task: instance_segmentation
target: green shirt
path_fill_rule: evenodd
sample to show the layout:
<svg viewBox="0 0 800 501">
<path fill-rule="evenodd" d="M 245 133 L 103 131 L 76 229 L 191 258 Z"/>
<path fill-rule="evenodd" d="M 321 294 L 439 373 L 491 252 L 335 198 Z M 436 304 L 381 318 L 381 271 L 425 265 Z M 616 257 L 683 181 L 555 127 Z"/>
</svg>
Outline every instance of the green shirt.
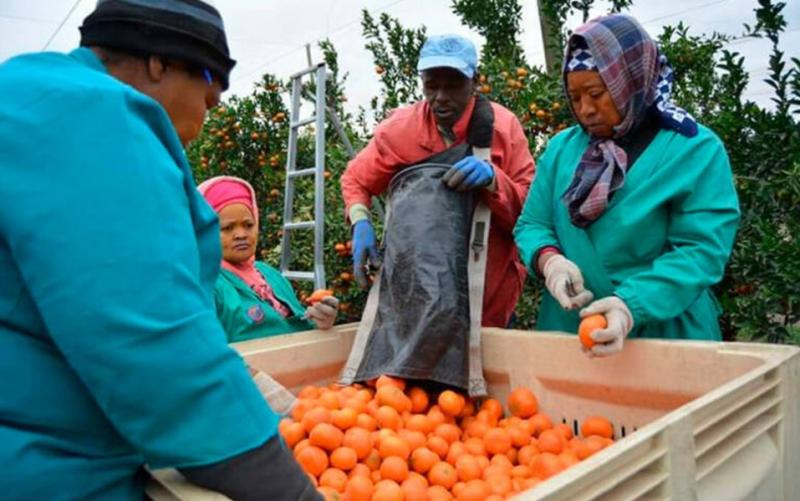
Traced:
<svg viewBox="0 0 800 501">
<path fill-rule="evenodd" d="M 668 130 L 660 130 L 629 171 L 624 186 L 615 193 L 605 213 L 585 230 L 572 224 L 561 196 L 567 190 L 581 156 L 588 145 L 589 137 L 580 127 L 572 127 L 553 138 L 538 163 L 536 177 L 515 230 L 515 239 L 525 263 L 532 269 L 538 250 L 545 246 L 556 246 L 581 269 L 587 287 L 598 298 L 616 295 L 625 301 L 634 318 L 634 328 L 629 336 L 680 339 L 720 339 L 718 321 L 719 307 L 709 288 L 720 280 L 731 251 L 739 219 L 739 208 L 728 157 L 720 139 L 707 128 L 699 126 L 698 135 L 690 138 Z M 545 290 L 540 310 L 537 329 L 576 332 L 579 321 L 578 312 L 565 312 Z"/>
<path fill-rule="evenodd" d="M 256 262 L 255 266 L 272 289 L 276 297 L 291 310 L 292 315 L 285 319 L 269 302 L 263 300 L 243 281 L 232 272 L 222 269 L 215 286 L 215 300 L 218 316 L 226 333 L 228 342 L 235 342 L 314 329 L 315 325 L 302 317 L 305 309 L 296 297 L 291 284 L 278 270 L 262 262 Z"/>
</svg>

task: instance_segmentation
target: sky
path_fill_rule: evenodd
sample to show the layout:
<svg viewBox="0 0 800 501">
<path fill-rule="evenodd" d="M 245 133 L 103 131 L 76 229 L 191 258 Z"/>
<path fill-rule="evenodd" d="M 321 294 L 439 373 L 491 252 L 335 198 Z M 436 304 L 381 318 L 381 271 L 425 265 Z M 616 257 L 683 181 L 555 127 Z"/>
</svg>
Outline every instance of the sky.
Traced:
<svg viewBox="0 0 800 501">
<path fill-rule="evenodd" d="M 214 0 L 214 4 L 223 15 L 232 56 L 239 61 L 231 76 L 230 94 L 249 94 L 263 73 L 268 72 L 283 78 L 307 66 L 305 44 L 311 43 L 314 62 L 322 60 L 315 43 L 329 37 L 339 52 L 341 70 L 350 74 L 345 86 L 349 105 L 354 110 L 360 105 L 365 105 L 378 91 L 378 78 L 369 54 L 364 47 L 360 23 L 362 8 L 376 15 L 385 12 L 397 18 L 406 27 L 426 26 L 428 34 L 455 33 L 468 37 L 481 47 L 483 38 L 462 25 L 450 8 L 451 0 Z M 78 25 L 94 8 L 95 0 L 0 0 L 0 61 L 21 53 L 44 50 L 67 51 L 77 46 L 79 39 Z M 636 0 L 629 12 L 639 19 L 652 36 L 657 36 L 664 26 L 683 21 L 697 34 L 715 31 L 737 35 L 743 31 L 743 23 L 753 24 L 756 0 Z M 767 72 L 769 45 L 765 40 L 743 39 L 734 42 L 728 47 L 743 54 L 752 79 L 745 96 L 760 103 L 768 103 L 770 89 L 763 81 Z M 520 0 L 523 10 L 521 41 L 530 64 L 542 64 L 544 60 L 536 0 Z M 800 0 L 788 0 L 784 13 L 788 24 L 782 45 L 788 56 L 800 57 Z M 599 0 L 597 14 L 602 13 L 608 4 Z M 568 21 L 571 28 L 577 27 L 582 21 L 578 18 Z"/>
</svg>

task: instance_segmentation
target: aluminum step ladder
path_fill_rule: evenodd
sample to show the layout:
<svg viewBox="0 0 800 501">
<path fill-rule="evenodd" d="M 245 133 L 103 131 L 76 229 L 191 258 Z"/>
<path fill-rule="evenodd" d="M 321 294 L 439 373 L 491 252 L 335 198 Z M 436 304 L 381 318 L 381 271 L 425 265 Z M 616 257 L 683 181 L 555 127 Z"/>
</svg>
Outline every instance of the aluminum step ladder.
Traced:
<svg viewBox="0 0 800 501">
<path fill-rule="evenodd" d="M 313 282 L 315 289 L 324 289 L 326 283 L 324 265 L 324 198 L 326 87 L 327 72 L 325 63 L 318 63 L 292 75 L 291 108 L 289 120 L 289 140 L 287 156 L 281 251 L 280 271 L 288 280 Z M 292 235 L 293 231 L 314 229 L 314 263 L 312 271 L 295 270 L 291 268 L 292 254 L 291 249 Z M 294 221 L 295 181 L 304 176 L 314 176 L 314 204 L 313 219 L 309 221 Z M 311 167 L 297 166 L 298 141 L 300 128 L 315 123 L 315 165 Z M 311 75 L 316 85 L 314 115 L 300 119 L 301 94 L 303 85 L 302 79 L 307 75 Z"/>
</svg>

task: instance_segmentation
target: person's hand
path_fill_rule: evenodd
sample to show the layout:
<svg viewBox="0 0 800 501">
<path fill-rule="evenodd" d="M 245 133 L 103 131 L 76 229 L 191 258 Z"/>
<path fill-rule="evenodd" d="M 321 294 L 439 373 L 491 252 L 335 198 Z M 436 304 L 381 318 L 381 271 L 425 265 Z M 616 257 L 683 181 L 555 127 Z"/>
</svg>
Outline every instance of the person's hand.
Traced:
<svg viewBox="0 0 800 501">
<path fill-rule="evenodd" d="M 592 292 L 584 288 L 584 281 L 580 269 L 573 263 L 560 254 L 553 254 L 545 263 L 542 271 L 545 281 L 545 286 L 556 301 L 566 310 L 573 310 L 587 305 L 593 298 Z"/>
<path fill-rule="evenodd" d="M 339 302 L 338 299 L 332 296 L 326 296 L 311 306 L 305 311 L 304 317 L 313 321 L 316 325 L 318 329 L 324 330 L 329 329 L 334 325 L 338 311 Z"/>
<path fill-rule="evenodd" d="M 584 349 L 589 356 L 606 356 L 615 354 L 622 351 L 624 340 L 632 329 L 634 324 L 632 314 L 623 300 L 616 296 L 609 296 L 593 302 L 580 312 L 581 319 L 589 315 L 600 314 L 605 316 L 607 323 L 607 327 L 590 333 L 596 344 L 590 349 Z"/>
<path fill-rule="evenodd" d="M 469 156 L 460 160 L 445 173 L 442 180 L 448 187 L 457 191 L 464 191 L 477 188 L 482 188 L 491 185 L 494 178 L 494 171 L 492 167 L 489 163 L 474 156 Z"/>
<path fill-rule="evenodd" d="M 358 284 L 363 290 L 369 287 L 366 270 L 368 263 L 378 267 L 378 256 L 377 243 L 375 233 L 371 223 L 368 219 L 364 219 L 355 223 L 353 227 L 353 256 L 354 274 Z"/>
</svg>

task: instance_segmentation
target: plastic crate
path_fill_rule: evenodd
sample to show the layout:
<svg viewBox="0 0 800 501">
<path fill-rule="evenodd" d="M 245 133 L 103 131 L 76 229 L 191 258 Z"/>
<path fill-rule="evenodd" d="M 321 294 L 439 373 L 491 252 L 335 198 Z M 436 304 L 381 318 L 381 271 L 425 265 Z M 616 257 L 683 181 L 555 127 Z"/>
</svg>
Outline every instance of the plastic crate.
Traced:
<svg viewBox="0 0 800 501">
<path fill-rule="evenodd" d="M 484 369 L 491 396 L 504 401 L 511 388 L 528 385 L 538 396 L 541 409 L 555 419 L 575 426 L 588 415 L 602 414 L 614 422 L 617 443 L 523 494 L 517 499 L 576 500 L 611 499 L 800 500 L 800 348 L 762 344 L 634 340 L 627 342 L 624 352 L 612 358 L 588 359 L 581 351 L 575 336 L 553 333 L 485 329 L 483 339 Z M 356 325 L 346 325 L 327 332 L 314 331 L 239 343 L 235 346 L 253 367 L 266 371 L 290 389 L 335 381 L 348 355 Z M 161 471 L 147 492 L 154 499 L 216 500 L 226 498 L 188 485 L 175 471 Z"/>
</svg>

